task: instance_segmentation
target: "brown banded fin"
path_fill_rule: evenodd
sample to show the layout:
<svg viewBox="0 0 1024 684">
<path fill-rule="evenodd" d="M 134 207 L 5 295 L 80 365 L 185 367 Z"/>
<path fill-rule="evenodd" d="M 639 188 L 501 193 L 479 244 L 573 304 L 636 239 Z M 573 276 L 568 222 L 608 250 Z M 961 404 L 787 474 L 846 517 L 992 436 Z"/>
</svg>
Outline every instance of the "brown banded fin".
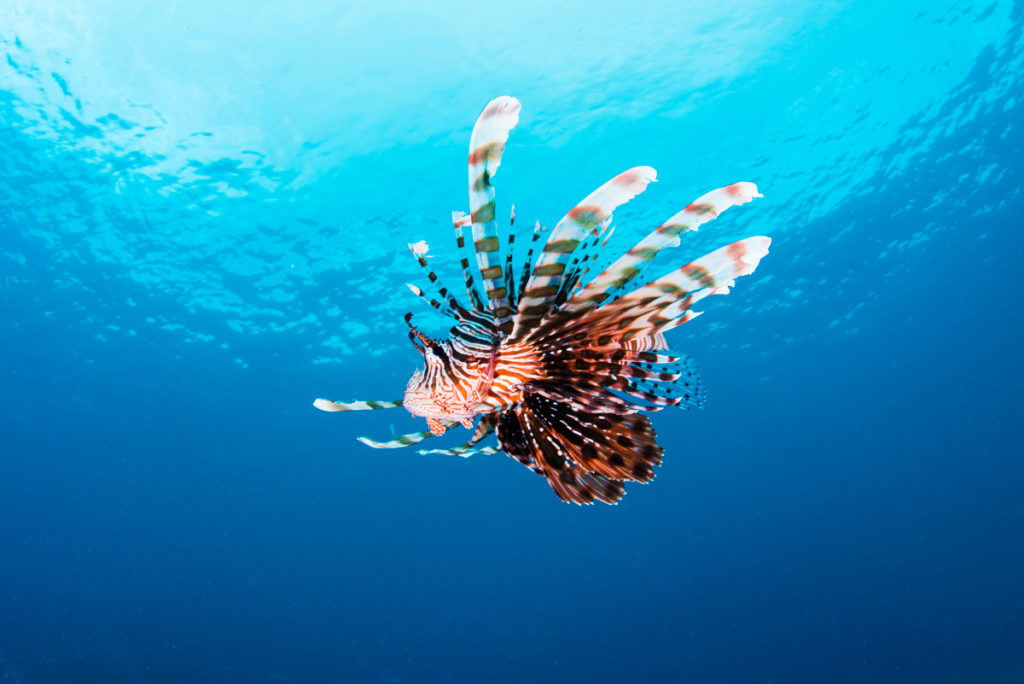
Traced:
<svg viewBox="0 0 1024 684">
<path fill-rule="evenodd" d="M 318 398 L 313 403 L 314 407 L 320 410 L 330 412 L 360 411 L 367 410 L 377 410 L 393 408 L 402 406 L 403 402 L 401 400 L 395 401 L 367 401 L 339 402 Z"/>
<path fill-rule="evenodd" d="M 652 167 L 640 166 L 621 173 L 590 194 L 559 221 L 533 267 L 531 276 L 520 296 L 514 328 L 511 335 L 513 341 L 523 339 L 555 305 L 556 296 L 561 289 L 563 274 L 570 266 L 574 252 L 581 242 L 603 230 L 615 209 L 645 190 L 648 184 L 656 180 L 656 172 Z"/>
<path fill-rule="evenodd" d="M 518 122 L 520 103 L 514 97 L 502 96 L 489 102 L 476 121 L 471 137 L 468 161 L 470 212 L 473 239 L 478 265 L 483 281 L 488 310 L 494 314 L 498 328 L 504 327 L 512 314 L 503 271 L 503 257 L 497 229 L 495 195 L 492 180 L 500 165 L 505 143 L 511 130 Z"/>
<path fill-rule="evenodd" d="M 679 236 L 684 232 L 695 231 L 703 224 L 719 216 L 730 207 L 744 204 L 762 196 L 754 183 L 740 182 L 711 191 L 702 196 L 663 223 L 659 227 L 580 289 L 562 309 L 566 311 L 577 311 L 595 307 L 610 297 L 614 291 L 622 288 L 639 275 L 662 249 L 678 246 L 680 242 Z"/>
</svg>

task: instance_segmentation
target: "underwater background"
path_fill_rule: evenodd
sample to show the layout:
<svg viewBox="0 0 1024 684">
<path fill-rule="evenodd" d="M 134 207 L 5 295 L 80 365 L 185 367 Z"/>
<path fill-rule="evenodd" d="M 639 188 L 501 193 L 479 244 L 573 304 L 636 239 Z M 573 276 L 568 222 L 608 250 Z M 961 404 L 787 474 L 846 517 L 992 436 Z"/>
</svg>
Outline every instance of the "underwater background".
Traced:
<svg viewBox="0 0 1024 684">
<path fill-rule="evenodd" d="M 5 0 L 0 5 L 0 535 L 0 683 L 52 682 L 1024 682 L 1024 451 L 1021 445 L 1024 185 L 1024 2 L 728 0 L 721 2 L 238 2 L 82 0 Z M 495 181 L 500 217 L 515 203 L 520 228 L 552 223 L 603 181 L 638 163 L 657 167 L 660 181 L 616 213 L 616 254 L 707 190 L 737 181 L 756 181 L 765 198 L 726 213 L 654 263 L 652 277 L 739 237 L 766 233 L 774 242 L 758 270 L 668 339 L 700 363 L 709 392 L 703 411 L 665 411 L 652 418 L 666 457 L 651 485 L 631 484 L 619 506 L 562 504 L 543 480 L 502 454 L 468 458 L 366 449 L 355 436 L 383 439 L 424 427 L 403 410 L 338 415 L 315 411 L 313 398 L 397 400 L 421 358 L 406 340 L 405 311 L 434 335 L 447 326 L 404 288 L 423 277 L 405 245 L 427 239 L 442 273 L 457 273 L 449 212 L 467 209 L 465 161 L 472 124 L 486 102 L 507 93 L 524 103 Z M 469 433 L 457 427 L 438 446 L 460 444 Z"/>
</svg>

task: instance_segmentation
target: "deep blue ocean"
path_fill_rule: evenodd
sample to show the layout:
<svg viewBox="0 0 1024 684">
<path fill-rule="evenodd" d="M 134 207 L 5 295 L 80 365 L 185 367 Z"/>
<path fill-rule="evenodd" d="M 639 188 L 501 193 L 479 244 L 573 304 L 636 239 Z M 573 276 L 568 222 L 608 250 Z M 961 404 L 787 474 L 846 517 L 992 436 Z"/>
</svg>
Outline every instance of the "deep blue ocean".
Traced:
<svg viewBox="0 0 1024 684">
<path fill-rule="evenodd" d="M 72 682 L 831 682 L 1024 683 L 1024 453 L 1023 442 L 1024 2 L 731 0 L 720 2 L 435 2 L 4 0 L 0 5 L 0 422 L 0 683 Z M 549 226 L 608 177 L 640 163 L 656 167 L 659 181 L 616 213 L 616 256 L 700 194 L 735 181 L 756 181 L 765 198 L 731 210 L 654 263 L 652 277 L 741 236 L 767 234 L 774 240 L 761 266 L 668 339 L 699 362 L 709 392 L 705 409 L 652 416 L 666 455 L 652 484 L 631 484 L 618 506 L 563 504 L 537 475 L 502 454 L 466 457 L 366 449 L 355 436 L 381 440 L 426 427 L 403 410 L 330 414 L 313 409 L 313 398 L 397 400 L 421 358 L 406 340 L 405 311 L 434 335 L 447 325 L 404 287 L 424 279 L 406 244 L 427 239 L 441 274 L 458 274 L 449 212 L 467 209 L 466 158 L 472 124 L 488 100 L 507 93 L 523 103 L 495 182 L 500 217 L 514 204 L 525 235 L 537 219 Z M 457 427 L 434 446 L 458 445 L 469 433 Z"/>
</svg>

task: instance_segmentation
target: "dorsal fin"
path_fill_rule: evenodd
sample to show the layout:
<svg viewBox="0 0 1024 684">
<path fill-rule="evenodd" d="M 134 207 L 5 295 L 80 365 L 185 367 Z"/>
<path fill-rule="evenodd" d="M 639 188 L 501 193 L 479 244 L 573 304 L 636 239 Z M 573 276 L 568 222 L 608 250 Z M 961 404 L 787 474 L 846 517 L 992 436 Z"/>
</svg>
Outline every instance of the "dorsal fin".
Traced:
<svg viewBox="0 0 1024 684">
<path fill-rule="evenodd" d="M 465 318 L 468 313 L 448 289 L 441 282 L 435 271 L 431 268 L 426 259 L 430 247 L 423 241 L 407 245 L 420 266 L 426 273 L 432 288 L 443 302 L 429 297 L 418 287 L 411 284 L 406 284 L 412 292 L 426 301 L 434 308 L 442 313 L 460 320 Z"/>
<path fill-rule="evenodd" d="M 517 289 L 517 306 L 524 293 L 530 277 L 530 270 L 534 254 L 538 243 L 544 230 L 539 221 L 537 221 L 534 227 L 529 249 L 522 267 L 522 271 Z"/>
<path fill-rule="evenodd" d="M 464 228 L 471 224 L 470 216 L 462 212 L 452 212 L 452 220 L 455 233 L 461 268 L 468 296 L 470 300 L 470 306 L 476 311 L 482 312 L 486 310 L 477 289 L 465 250 Z"/>
</svg>

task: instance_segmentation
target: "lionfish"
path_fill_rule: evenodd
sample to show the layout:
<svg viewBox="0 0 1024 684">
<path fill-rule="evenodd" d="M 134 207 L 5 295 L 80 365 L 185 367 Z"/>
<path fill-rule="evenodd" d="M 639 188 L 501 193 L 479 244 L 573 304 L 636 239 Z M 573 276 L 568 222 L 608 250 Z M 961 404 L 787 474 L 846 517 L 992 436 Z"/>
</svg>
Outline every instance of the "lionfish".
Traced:
<svg viewBox="0 0 1024 684">
<path fill-rule="evenodd" d="M 497 229 L 493 180 L 511 129 L 517 124 L 521 104 L 510 95 L 493 99 L 480 114 L 472 132 L 468 162 L 470 214 L 452 213 L 468 304 L 457 299 L 428 265 L 425 241 L 409 245 L 432 287 L 429 294 L 413 284 L 407 286 L 434 309 L 455 320 L 448 340 L 434 340 L 411 324 L 412 313 L 405 315 L 411 342 L 422 355 L 426 367 L 413 373 L 401 400 L 340 402 L 317 399 L 313 406 L 325 411 L 377 410 L 404 406 L 412 415 L 426 418 L 429 430 L 407 434 L 383 443 L 359 437 L 369 447 L 388 449 L 414 445 L 459 424 L 474 431 L 463 446 L 419 452 L 458 455 L 506 453 L 545 478 L 558 497 L 567 502 L 616 504 L 624 494 L 625 481 L 650 482 L 663 453 L 646 413 L 674 406 L 686 409 L 702 406 L 705 391 L 697 368 L 687 356 L 669 349 L 664 333 L 700 315 L 691 308 L 706 296 L 727 293 L 735 278 L 752 273 L 769 248 L 770 239 L 761 235 L 734 242 L 629 292 L 624 291 L 662 249 L 679 245 L 681 233 L 694 230 L 730 207 L 761 197 L 753 183 L 740 182 L 709 192 L 667 220 L 624 255 L 588 279 L 591 266 L 610 235 L 612 211 L 641 192 L 657 177 L 654 169 L 643 165 L 620 173 L 584 199 L 556 224 L 534 260 L 544 230 L 536 223 L 526 260 L 517 275 L 513 259 L 514 232 L 510 226 L 504 251 Z M 469 227 L 475 250 L 476 271 L 466 256 L 464 231 Z M 500 448 L 476 446 L 492 432 Z M 478 274 L 483 284 L 483 297 L 475 282 Z"/>
</svg>

